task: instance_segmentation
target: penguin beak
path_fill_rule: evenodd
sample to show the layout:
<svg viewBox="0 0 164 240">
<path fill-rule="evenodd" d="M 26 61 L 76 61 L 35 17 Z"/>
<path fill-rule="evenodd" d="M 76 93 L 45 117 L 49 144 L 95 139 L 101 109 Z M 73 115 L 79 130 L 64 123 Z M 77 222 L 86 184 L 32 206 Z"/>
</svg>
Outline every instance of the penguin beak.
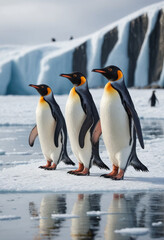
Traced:
<svg viewBox="0 0 164 240">
<path fill-rule="evenodd" d="M 93 69 L 92 72 L 105 73 L 105 71 L 101 69 Z"/>
<path fill-rule="evenodd" d="M 60 74 L 61 77 L 63 77 L 71 79 L 72 77 L 68 74 Z"/>
<path fill-rule="evenodd" d="M 28 86 L 35 88 L 35 89 L 39 89 L 39 86 L 31 84 Z"/>
</svg>

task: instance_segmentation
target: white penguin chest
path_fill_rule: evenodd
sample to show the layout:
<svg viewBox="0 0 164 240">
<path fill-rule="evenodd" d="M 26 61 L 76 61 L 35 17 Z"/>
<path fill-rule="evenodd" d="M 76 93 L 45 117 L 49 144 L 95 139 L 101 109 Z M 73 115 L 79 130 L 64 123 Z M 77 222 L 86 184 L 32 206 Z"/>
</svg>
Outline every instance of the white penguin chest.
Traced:
<svg viewBox="0 0 164 240">
<path fill-rule="evenodd" d="M 55 148 L 54 141 L 54 135 L 56 124 L 56 122 L 52 115 L 51 110 L 48 104 L 49 103 L 44 102 L 40 103 L 39 101 L 36 111 L 36 120 L 38 132 L 38 134 L 41 146 L 43 152 L 50 152 Z"/>
<path fill-rule="evenodd" d="M 85 117 L 86 117 L 82 107 L 79 95 L 76 93 L 74 89 L 72 89 L 68 98 L 66 105 L 65 115 L 66 117 L 66 123 L 68 131 L 69 136 L 72 141 L 75 139 L 75 141 L 77 141 L 82 124 L 84 121 Z"/>
<path fill-rule="evenodd" d="M 104 141 L 107 148 L 111 151 L 116 152 L 120 149 L 125 147 L 128 146 L 129 142 L 130 135 L 129 128 L 129 121 L 128 116 L 122 104 L 121 99 L 117 91 L 112 88 L 112 90 L 108 91 L 105 89 L 101 100 L 100 109 L 100 115 L 102 131 Z"/>
</svg>

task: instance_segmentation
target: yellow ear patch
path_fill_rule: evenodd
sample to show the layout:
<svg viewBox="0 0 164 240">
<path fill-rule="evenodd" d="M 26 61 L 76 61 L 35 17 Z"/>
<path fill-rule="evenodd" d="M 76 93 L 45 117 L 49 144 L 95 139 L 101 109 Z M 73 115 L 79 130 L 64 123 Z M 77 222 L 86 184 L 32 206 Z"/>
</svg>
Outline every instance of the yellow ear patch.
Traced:
<svg viewBox="0 0 164 240">
<path fill-rule="evenodd" d="M 118 77 L 117 80 L 121 79 L 123 77 L 123 73 L 119 70 L 117 72 Z"/>
<path fill-rule="evenodd" d="M 51 90 L 48 86 L 47 90 L 47 94 L 45 95 L 49 95 L 51 92 Z"/>
<path fill-rule="evenodd" d="M 83 75 L 81 78 L 81 84 L 79 86 L 83 85 L 86 81 L 86 79 Z"/>
</svg>

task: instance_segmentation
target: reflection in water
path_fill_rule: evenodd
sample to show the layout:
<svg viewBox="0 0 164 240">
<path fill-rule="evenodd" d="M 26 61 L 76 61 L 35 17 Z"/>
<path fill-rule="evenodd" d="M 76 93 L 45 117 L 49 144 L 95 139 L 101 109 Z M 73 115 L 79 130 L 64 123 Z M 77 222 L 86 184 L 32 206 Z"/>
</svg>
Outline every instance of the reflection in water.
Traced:
<svg viewBox="0 0 164 240">
<path fill-rule="evenodd" d="M 39 230 L 37 230 L 38 234 L 33 238 L 38 240 L 47 239 L 61 239 L 84 240 L 94 240 L 98 239 L 113 240 L 134 240 L 138 239 L 138 236 L 131 234 L 124 236 L 114 231 L 126 228 L 148 228 L 150 233 L 142 237 L 142 239 L 156 239 L 164 237 L 164 192 L 158 193 L 144 193 L 140 192 L 138 193 L 122 193 L 90 194 L 69 194 L 65 195 L 61 194 L 53 194 L 45 195 L 42 200 L 40 206 L 40 210 L 38 211 L 34 202 L 29 202 L 29 211 L 31 216 L 35 217 L 40 216 L 39 223 Z M 52 219 L 50 215 L 54 213 L 65 215 L 66 217 L 61 219 Z M 87 212 L 91 212 L 96 211 L 100 213 L 100 215 L 87 215 Z M 78 216 L 78 218 L 67 219 L 67 213 L 69 216 L 70 214 Z M 153 226 L 153 223 L 158 223 L 161 222 L 160 225 Z M 107 212 L 107 215 L 101 215 L 102 212 Z"/>
<path fill-rule="evenodd" d="M 121 240 L 130 240 L 131 238 L 132 237 L 124 236 L 123 236 L 114 232 L 116 229 L 131 228 L 135 226 L 135 211 L 132 211 L 131 201 L 126 199 L 127 198 L 123 195 L 125 194 L 113 194 L 113 199 L 110 204 L 108 212 L 110 213 L 107 217 L 107 223 L 105 229 L 105 240 L 116 240 L 114 239 Z"/>
<path fill-rule="evenodd" d="M 39 225 L 39 234 L 33 239 L 37 240 L 44 239 L 44 237 L 48 237 L 45 239 L 53 239 L 53 237 L 56 233 L 58 235 L 61 227 L 61 223 L 65 220 L 61 219 L 53 219 L 51 218 L 51 214 L 55 213 L 58 214 L 65 214 L 66 212 L 66 202 L 65 195 L 51 194 L 52 195 L 47 195 L 44 197 L 43 198 L 40 205 L 40 211 L 37 215 L 37 211 L 34 207 L 34 203 L 30 203 L 29 206 L 30 213 L 33 217 L 40 216 Z"/>
<path fill-rule="evenodd" d="M 97 232 L 99 227 L 99 222 L 101 220 L 96 218 L 98 217 L 92 216 L 92 217 L 87 215 L 87 212 L 90 211 L 100 211 L 100 199 L 101 195 L 99 194 L 94 194 L 90 195 L 86 194 L 78 194 L 76 202 L 74 204 L 72 212 L 73 215 L 76 215 L 80 218 L 76 218 L 72 219 L 71 231 L 71 235 L 73 240 L 86 239 L 93 239 Z"/>
</svg>

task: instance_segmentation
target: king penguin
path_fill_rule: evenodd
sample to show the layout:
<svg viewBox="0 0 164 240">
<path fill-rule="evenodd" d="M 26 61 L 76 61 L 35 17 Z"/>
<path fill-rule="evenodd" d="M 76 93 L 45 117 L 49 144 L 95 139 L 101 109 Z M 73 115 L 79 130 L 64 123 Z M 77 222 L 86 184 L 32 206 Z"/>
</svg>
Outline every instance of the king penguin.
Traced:
<svg viewBox="0 0 164 240">
<path fill-rule="evenodd" d="M 90 174 L 89 170 L 92 164 L 96 165 L 100 168 L 109 169 L 101 160 L 99 154 L 99 145 L 100 125 L 100 121 L 98 113 L 94 102 L 90 92 L 89 91 L 87 81 L 85 77 L 81 72 L 76 72 L 69 74 L 62 74 L 59 76 L 65 77 L 71 81 L 74 87 L 71 90 L 66 104 L 65 117 L 67 128 L 72 150 L 79 163 L 78 169 L 67 172 L 76 175 L 88 175 Z M 93 143 L 92 138 L 97 135 L 95 143 Z"/>
<path fill-rule="evenodd" d="M 75 165 L 71 159 L 68 156 L 66 147 L 67 143 L 67 133 L 65 121 L 59 106 L 55 100 L 53 93 L 50 87 L 44 84 L 40 85 L 34 85 L 30 84 L 29 86 L 34 88 L 38 91 L 41 96 L 36 110 L 36 126 L 32 130 L 29 137 L 29 145 L 32 147 L 34 144 L 35 139 L 38 135 L 43 155 L 47 161 L 46 165 L 39 167 L 48 170 L 55 170 L 59 162 L 62 161 L 66 164 Z"/>
<path fill-rule="evenodd" d="M 101 69 L 94 69 L 91 71 L 100 73 L 107 78 L 109 82 L 105 86 L 103 95 L 101 100 L 100 107 L 100 117 L 103 139 L 109 156 L 112 162 L 113 166 L 113 170 L 108 174 L 101 175 L 106 178 L 110 178 L 114 180 L 121 180 L 124 178 L 124 174 L 128 166 L 128 165 L 132 165 L 136 170 L 148 171 L 147 167 L 142 164 L 138 158 L 136 152 L 136 134 L 137 134 L 141 147 L 144 148 L 144 144 L 142 134 L 139 118 L 136 111 L 133 103 L 129 93 L 125 85 L 122 71 L 117 67 L 112 65 Z"/>
</svg>

